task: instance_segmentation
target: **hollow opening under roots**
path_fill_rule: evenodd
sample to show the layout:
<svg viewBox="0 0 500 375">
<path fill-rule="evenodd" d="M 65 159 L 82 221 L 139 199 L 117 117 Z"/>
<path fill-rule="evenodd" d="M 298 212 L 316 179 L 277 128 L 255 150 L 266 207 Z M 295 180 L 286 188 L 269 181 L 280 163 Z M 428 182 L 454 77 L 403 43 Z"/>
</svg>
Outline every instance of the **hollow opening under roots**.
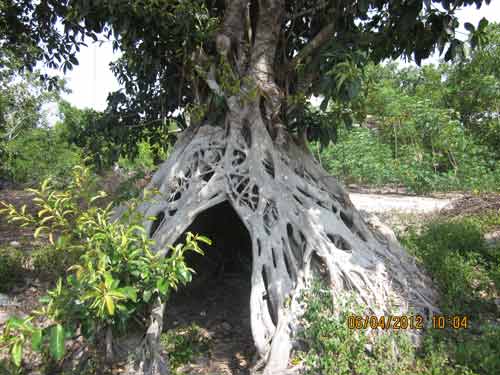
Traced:
<svg viewBox="0 0 500 375">
<path fill-rule="evenodd" d="M 249 304 L 251 288 L 252 254 L 251 238 L 245 226 L 229 203 L 225 201 L 199 214 L 193 222 L 179 238 L 180 242 L 184 241 L 187 232 L 204 235 L 212 240 L 211 246 L 200 243 L 206 255 L 201 256 L 195 253 L 186 254 L 186 263 L 196 271 L 191 283 L 175 292 L 167 303 L 164 325 L 164 330 L 181 329 L 194 323 L 200 327 L 202 334 L 209 337 L 208 350 L 192 358 L 194 366 L 210 373 L 226 373 L 228 369 L 233 373 L 247 374 L 255 350 L 250 327 L 250 308 Z"/>
</svg>

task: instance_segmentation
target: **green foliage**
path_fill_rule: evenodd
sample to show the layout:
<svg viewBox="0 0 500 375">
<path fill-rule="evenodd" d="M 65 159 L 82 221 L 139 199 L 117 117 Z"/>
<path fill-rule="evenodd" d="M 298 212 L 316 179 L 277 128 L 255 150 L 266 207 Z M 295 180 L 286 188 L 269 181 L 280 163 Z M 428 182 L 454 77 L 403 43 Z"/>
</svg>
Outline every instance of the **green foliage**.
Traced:
<svg viewBox="0 0 500 375">
<path fill-rule="evenodd" d="M 444 99 L 446 104 L 457 111 L 466 129 L 483 144 L 487 145 L 492 150 L 498 150 L 500 146 L 500 120 L 499 116 L 500 108 L 500 71 L 498 67 L 500 63 L 500 24 L 496 23 L 488 25 L 480 24 L 482 40 L 469 56 L 459 63 L 446 68 L 447 81 L 446 86 L 447 91 Z M 497 153 L 496 159 L 500 158 Z"/>
<path fill-rule="evenodd" d="M 8 54 L 4 56 L 0 52 L 0 177 L 4 179 L 8 178 L 17 182 L 26 182 L 39 181 L 53 171 L 55 175 L 64 173 L 66 160 L 75 161 L 77 154 L 75 149 L 68 147 L 68 144 L 57 138 L 47 127 L 47 115 L 42 107 L 59 99 L 59 92 L 49 92 L 36 78 L 36 73 L 27 73 L 20 76 L 17 71 L 21 66 L 21 62 L 16 58 Z"/>
<path fill-rule="evenodd" d="M 162 160 L 167 160 L 169 152 L 168 145 L 161 145 L 158 143 L 153 143 L 149 140 L 143 140 L 137 143 L 137 156 L 131 160 L 130 158 L 122 156 L 118 159 L 118 166 L 124 170 L 124 172 L 131 174 L 137 174 L 142 175 L 149 174 L 155 170 L 155 155 Z"/>
<path fill-rule="evenodd" d="M 440 288 L 441 295 L 440 302 L 443 313 L 448 314 L 470 315 L 472 328 L 466 330 L 450 331 L 437 330 L 428 335 L 423 349 L 429 359 L 437 347 L 448 352 L 451 359 L 458 365 L 468 368 L 477 373 L 487 375 L 500 371 L 500 361 L 498 357 L 498 351 L 500 347 L 500 328 L 496 325 L 487 322 L 498 315 L 498 309 L 492 301 L 498 293 L 500 286 L 495 276 L 500 268 L 500 248 L 487 246 L 483 238 L 485 233 L 499 224 L 500 216 L 495 211 L 478 215 L 450 220 L 434 221 L 425 226 L 421 233 L 412 232 L 403 238 L 403 242 L 410 251 L 420 259 Z"/>
<path fill-rule="evenodd" d="M 84 35 L 96 40 L 98 35 L 114 36 L 113 45 L 124 54 L 112 67 L 124 90 L 110 95 L 106 128 L 129 133 L 128 126 L 147 126 L 155 130 L 167 118 L 176 118 L 185 125 L 185 117 L 176 110 L 201 101 L 212 106 L 208 114 L 224 106 L 223 100 L 216 103 L 200 81 L 218 64 L 215 36 L 224 29 L 221 25 L 228 19 L 243 19 L 238 23 L 225 25 L 236 30 L 223 30 L 228 35 L 242 35 L 241 40 L 235 40 L 240 56 L 252 51 L 256 28 L 251 34 L 237 32 L 243 23 L 255 26 L 268 8 L 254 8 L 242 18 L 245 4 L 230 8 L 212 0 L 194 1 L 133 1 L 117 4 L 108 0 L 96 4 L 81 0 L 73 1 L 71 5 L 36 3 L 26 0 L 17 0 L 0 5 L 5 21 L 0 26 L 1 53 L 17 56 L 28 71 L 41 61 L 51 68 L 60 68 L 64 71 L 71 70 L 77 64 L 76 53 L 84 43 Z M 284 36 L 269 47 L 280 75 L 275 81 L 281 85 L 282 92 L 295 96 L 323 95 L 326 103 L 331 99 L 335 102 L 354 99 L 361 86 L 357 74 L 360 67 L 357 55 L 378 62 L 390 57 L 410 58 L 419 63 L 437 48 L 447 61 L 464 55 L 464 43 L 456 37 L 455 31 L 459 26 L 456 7 L 476 5 L 480 6 L 490 0 L 391 1 L 365 0 L 350 4 L 341 4 L 333 0 L 327 0 L 313 6 L 311 2 L 298 0 L 281 3 L 270 12 L 283 15 L 271 33 Z M 477 28 L 468 23 L 475 46 L 483 43 L 484 20 Z M 243 70 L 234 66 L 233 56 L 229 56 L 232 70 L 241 74 Z M 285 124 L 297 128 L 292 123 L 296 113 Z M 307 77 L 305 86 L 301 84 L 303 77 Z M 240 85 L 230 85 L 232 89 L 238 89 Z M 235 82 L 242 81 L 242 77 L 236 77 Z"/>
<path fill-rule="evenodd" d="M 366 129 L 354 129 L 350 132 L 343 129 L 339 132 L 339 139 L 337 143 L 323 148 L 318 149 L 319 145 L 313 145 L 313 152 L 315 155 L 319 153 L 319 159 L 325 169 L 333 175 L 342 176 L 353 182 L 358 182 L 379 185 L 396 182 L 397 181 L 396 166 L 394 162 L 391 166 L 391 151 L 389 147 L 381 143 Z"/>
<path fill-rule="evenodd" d="M 124 181 L 120 183 L 114 195 L 115 202 L 133 199 L 135 197 L 139 196 L 144 187 L 144 182 L 148 180 L 152 173 L 156 168 L 156 164 L 157 158 L 162 161 L 167 160 L 169 153 L 169 144 L 154 143 L 144 140 L 138 143 L 138 152 L 136 157 L 132 159 L 120 156 L 116 165 L 120 168 L 120 173 L 126 177 Z"/>
<path fill-rule="evenodd" d="M 26 129 L 32 129 L 38 126 L 44 126 L 47 122 L 46 113 L 42 110 L 42 106 L 55 101 L 59 99 L 59 92 L 55 91 L 49 92 L 45 87 L 37 78 L 37 72 L 26 72 L 21 75 L 17 72 L 22 68 L 22 63 L 19 58 L 8 53 L 4 54 L 0 52 L 0 139 L 7 142 L 15 138 Z M 60 80 L 59 84 L 64 91 L 64 81 Z"/>
<path fill-rule="evenodd" d="M 81 255 L 82 250 L 78 248 L 66 248 L 62 249 L 55 246 L 43 246 L 31 252 L 30 256 L 33 267 L 34 274 L 38 277 L 45 280 L 52 281 L 57 280 L 57 278 L 66 273 L 67 269 L 78 261 Z"/>
<path fill-rule="evenodd" d="M 64 342 L 79 330 L 89 345 L 97 347 L 105 334 L 119 335 L 131 328 L 131 322 L 147 323 L 141 320 L 142 315 L 146 317 L 152 303 L 166 301 L 172 289 L 176 289 L 178 285 L 190 282 L 193 270 L 184 263 L 185 252 L 192 251 L 203 254 L 197 242 L 212 243 L 207 238 L 188 233 L 184 244 L 180 243 L 172 248 L 166 257 L 152 250 L 153 242 L 140 224 L 143 218 L 134 210 L 138 202 L 132 202 L 129 212 L 119 220 L 112 220 L 112 203 L 102 208 L 95 203 L 106 196 L 104 192 L 92 193 L 91 184 L 92 176 L 88 168 L 78 166 L 73 169 L 73 178 L 63 191 L 57 190 L 48 179 L 37 189 L 29 189 L 35 196 L 32 201 L 38 209 L 36 216 L 26 212 L 26 205 L 19 209 L 10 204 L 2 203 L 4 207 L 0 212 L 8 216 L 9 221 L 33 228 L 35 237 L 46 234 L 52 247 L 42 257 L 58 256 L 73 260 L 76 254 L 81 254 L 75 264 L 71 266 L 43 300 L 44 307 L 33 314 L 47 318 L 54 323 L 49 327 L 41 329 L 32 327 L 29 321 L 21 324 L 16 320 L 4 334 L 2 342 L 11 352 L 11 357 L 15 366 L 20 367 L 19 352 L 29 342 L 38 347 L 42 341 L 46 352 L 57 362 L 64 356 Z"/>
<path fill-rule="evenodd" d="M 22 280 L 22 276 L 25 271 L 24 268 L 25 256 L 21 250 L 11 247 L 0 247 L 0 292 L 4 293 L 9 292 L 14 285 Z"/>
<path fill-rule="evenodd" d="M 406 247 L 422 260 L 425 266 L 431 273 L 439 286 L 442 293 L 442 298 L 441 302 L 443 309 L 450 313 L 461 314 L 474 314 L 489 304 L 481 296 L 487 295 L 492 292 L 491 285 L 495 280 L 497 271 L 500 266 L 500 249 L 488 247 L 484 240 L 484 231 L 481 224 L 477 218 L 472 217 L 454 221 L 434 222 L 428 225 L 421 234 L 412 233 L 403 239 Z"/>
<path fill-rule="evenodd" d="M 498 325 L 490 324 L 484 326 L 480 336 L 473 337 L 462 332 L 456 337 L 457 346 L 450 348 L 457 363 L 468 366 L 475 371 L 481 374 L 494 374 L 500 372 L 500 360 L 498 354 L 500 351 L 500 329 Z"/>
<path fill-rule="evenodd" d="M 56 123 L 55 130 L 58 136 L 66 142 L 79 148 L 88 160 L 97 170 L 101 170 L 112 165 L 113 161 L 117 159 L 119 152 L 119 146 L 113 138 L 113 134 L 106 128 L 103 114 L 91 109 L 79 109 L 71 105 L 65 101 L 59 101 L 59 107 L 60 121 Z"/>
<path fill-rule="evenodd" d="M 497 190 L 500 182 L 500 170 L 491 169 L 488 158 L 488 153 L 481 147 L 473 143 L 471 139 L 464 137 L 460 129 L 456 129 L 456 137 L 445 132 L 439 137 L 447 144 L 451 144 L 453 151 L 439 151 L 437 142 L 434 153 L 418 143 L 403 144 L 398 147 L 398 158 L 394 158 L 394 149 L 382 139 L 383 135 L 378 135 L 370 129 L 358 128 L 348 132 L 344 130 L 339 131 L 339 137 L 337 143 L 318 149 L 318 145 L 313 144 L 312 150 L 327 171 L 332 174 L 340 177 L 349 183 L 359 183 L 379 186 L 390 184 L 404 185 L 414 192 L 421 193 L 432 191 L 466 190 L 475 192 Z"/>
<path fill-rule="evenodd" d="M 464 366 L 453 365 L 450 360 L 450 355 L 446 352 L 445 347 L 429 342 L 426 350 L 422 353 L 416 352 L 409 339 L 404 332 L 384 332 L 372 339 L 367 336 L 365 331 L 348 328 L 347 320 L 349 315 L 363 315 L 363 309 L 357 304 L 352 296 L 335 297 L 335 303 L 330 293 L 321 283 L 316 281 L 311 289 L 304 294 L 304 300 L 308 304 L 303 317 L 304 323 L 303 339 L 307 347 L 307 351 L 297 353 L 297 357 L 292 362 L 303 360 L 306 374 L 318 374 L 331 375 L 344 374 L 389 375 L 396 374 L 413 375 L 422 374 L 471 375 L 475 374 Z M 372 349 L 367 349 L 369 344 Z"/>
<path fill-rule="evenodd" d="M 102 113 L 89 109 L 79 109 L 62 100 L 59 104 L 61 119 L 56 125 L 56 132 L 60 138 L 80 149 L 87 159 L 87 163 L 92 165 L 100 172 L 110 168 L 116 161 L 123 168 L 130 172 L 140 171 L 148 174 L 156 164 L 167 159 L 169 146 L 173 139 L 169 134 L 178 129 L 174 121 L 165 122 L 144 120 L 144 126 L 130 126 L 140 120 L 140 116 L 123 116 L 109 111 Z"/>
<path fill-rule="evenodd" d="M 365 64 L 361 80 L 362 87 L 356 99 L 349 101 L 351 112 L 343 110 L 352 119 L 348 121 L 339 116 L 339 104 L 331 104 L 325 113 L 312 113 L 306 124 L 312 130 L 309 135 L 323 143 L 319 157 L 329 171 L 351 182 L 380 185 L 393 183 L 403 185 L 416 192 L 426 192 L 440 190 L 496 191 L 500 185 L 500 170 L 498 166 L 500 140 L 499 103 L 500 74 L 498 70 L 500 33 L 500 25 L 482 22 L 477 31 L 469 25 L 478 46 L 470 55 L 452 64 L 431 65 L 420 68 L 412 67 L 399 68 L 395 63 L 381 65 Z M 316 136 L 315 126 L 324 129 L 335 129 L 334 146 L 329 146 L 323 138 Z M 370 127 L 373 131 L 361 129 L 349 134 L 342 129 L 352 124 L 354 118 Z"/>
<path fill-rule="evenodd" d="M 210 343 L 210 339 L 204 335 L 202 329 L 193 322 L 190 326 L 171 329 L 161 335 L 161 342 L 168 355 L 171 369 L 175 374 L 176 369 L 182 365 L 188 363 L 197 355 L 207 352 L 209 349 Z"/>
<path fill-rule="evenodd" d="M 70 174 L 72 166 L 82 161 L 82 156 L 80 150 L 74 146 L 70 146 L 67 142 L 59 138 L 52 129 L 38 128 L 26 131 L 21 135 L 8 143 L 5 148 L 6 155 L 1 168 L 8 178 L 14 182 L 33 185 L 40 182 L 44 179 L 50 176 L 63 181 L 66 175 Z"/>
</svg>

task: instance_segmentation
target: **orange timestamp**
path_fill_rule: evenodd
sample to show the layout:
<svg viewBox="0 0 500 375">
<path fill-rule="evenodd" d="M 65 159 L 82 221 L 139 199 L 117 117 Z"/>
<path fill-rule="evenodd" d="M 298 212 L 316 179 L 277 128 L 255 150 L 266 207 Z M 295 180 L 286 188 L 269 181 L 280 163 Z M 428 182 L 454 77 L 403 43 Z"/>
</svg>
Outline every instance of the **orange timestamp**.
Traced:
<svg viewBox="0 0 500 375">
<path fill-rule="evenodd" d="M 367 315 L 363 316 L 359 315 L 350 315 L 347 319 L 348 328 L 353 329 L 377 329 L 390 330 L 423 329 L 427 327 L 435 329 L 443 329 L 447 328 L 458 329 L 467 329 L 469 326 L 469 317 L 466 315 L 433 315 L 428 325 L 422 315 L 403 315 L 399 316 L 393 315 L 383 316 Z"/>
</svg>

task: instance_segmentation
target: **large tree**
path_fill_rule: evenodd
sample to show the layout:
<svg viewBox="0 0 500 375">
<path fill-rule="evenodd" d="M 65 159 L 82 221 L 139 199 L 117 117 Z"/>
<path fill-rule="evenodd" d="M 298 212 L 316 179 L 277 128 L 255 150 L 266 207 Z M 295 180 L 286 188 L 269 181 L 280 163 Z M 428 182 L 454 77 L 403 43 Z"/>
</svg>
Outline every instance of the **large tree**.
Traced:
<svg viewBox="0 0 500 375">
<path fill-rule="evenodd" d="M 299 298 L 315 268 L 326 269 L 333 298 L 347 291 L 353 291 L 368 313 L 380 315 L 413 311 L 428 315 L 437 310 L 435 293 L 429 281 L 391 236 L 385 236 L 375 226 L 367 224 L 353 206 L 343 187 L 317 164 L 308 149 L 306 135 L 301 121 L 305 99 L 312 94 L 323 95 L 325 106 L 329 100 L 348 101 L 359 91 L 358 71 L 365 61 L 403 56 L 419 62 L 438 48 L 450 59 L 460 53 L 462 45 L 453 32 L 459 25 L 454 11 L 461 6 L 482 4 L 483 0 L 323 0 L 167 0 L 121 2 L 107 1 L 41 1 L 35 5 L 25 1 L 10 1 L 9 15 L 24 28 L 23 43 L 27 44 L 36 25 L 28 22 L 29 18 L 54 24 L 57 17 L 44 17 L 48 13 L 61 17 L 61 31 L 56 27 L 45 34 L 33 32 L 33 44 L 48 39 L 48 47 L 54 49 L 60 44 L 59 57 L 70 67 L 72 50 L 67 48 L 66 42 L 76 42 L 75 35 L 105 31 L 115 36 L 115 44 L 125 53 L 113 69 L 126 88 L 122 105 L 115 101 L 115 113 L 132 106 L 159 118 L 178 115 L 180 108 L 189 116 L 188 125 L 169 158 L 156 173 L 149 188 L 160 190 L 154 200 L 141 206 L 146 215 L 158 218 L 145 224 L 159 251 L 168 254 L 168 244 L 174 243 L 199 214 L 222 202 L 228 201 L 247 228 L 252 242 L 251 325 L 255 344 L 260 360 L 253 369 L 269 374 L 287 373 L 301 309 Z M 158 349 L 164 306 L 158 300 L 145 339 L 139 349 L 140 372 L 146 374 L 161 373 L 163 368 Z M 2 39 L 17 37 L 1 25 Z M 15 13 L 26 3 L 31 4 L 19 19 Z M 51 62 L 57 55 L 43 54 Z"/>
</svg>

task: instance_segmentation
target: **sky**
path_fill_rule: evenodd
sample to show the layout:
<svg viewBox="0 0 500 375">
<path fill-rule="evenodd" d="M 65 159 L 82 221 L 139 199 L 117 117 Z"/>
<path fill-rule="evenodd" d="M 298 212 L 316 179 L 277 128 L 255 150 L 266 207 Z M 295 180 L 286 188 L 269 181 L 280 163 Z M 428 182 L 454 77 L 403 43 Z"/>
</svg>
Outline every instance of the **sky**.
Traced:
<svg viewBox="0 0 500 375">
<path fill-rule="evenodd" d="M 106 108 L 106 100 L 109 93 L 118 90 L 120 86 L 109 67 L 109 63 L 117 59 L 121 55 L 118 53 L 114 53 L 112 49 L 112 45 L 110 41 L 105 41 L 101 44 L 89 42 L 87 48 L 83 47 L 77 56 L 79 63 L 73 70 L 66 74 L 67 86 L 72 92 L 63 96 L 72 104 L 79 108 L 91 108 L 101 111 Z M 500 0 L 492 0 L 489 6 L 484 5 L 478 10 L 474 6 L 461 9 L 457 11 L 461 25 L 459 32 L 466 33 L 462 25 L 466 22 L 471 22 L 475 27 L 484 16 L 487 19 L 491 22 L 500 22 Z M 433 63 L 438 61 L 439 56 L 433 56 L 423 63 Z M 53 108 L 48 110 L 52 113 L 55 109 Z M 53 113 L 51 117 L 56 116 Z M 461 35 L 465 39 L 465 35 Z"/>
</svg>

